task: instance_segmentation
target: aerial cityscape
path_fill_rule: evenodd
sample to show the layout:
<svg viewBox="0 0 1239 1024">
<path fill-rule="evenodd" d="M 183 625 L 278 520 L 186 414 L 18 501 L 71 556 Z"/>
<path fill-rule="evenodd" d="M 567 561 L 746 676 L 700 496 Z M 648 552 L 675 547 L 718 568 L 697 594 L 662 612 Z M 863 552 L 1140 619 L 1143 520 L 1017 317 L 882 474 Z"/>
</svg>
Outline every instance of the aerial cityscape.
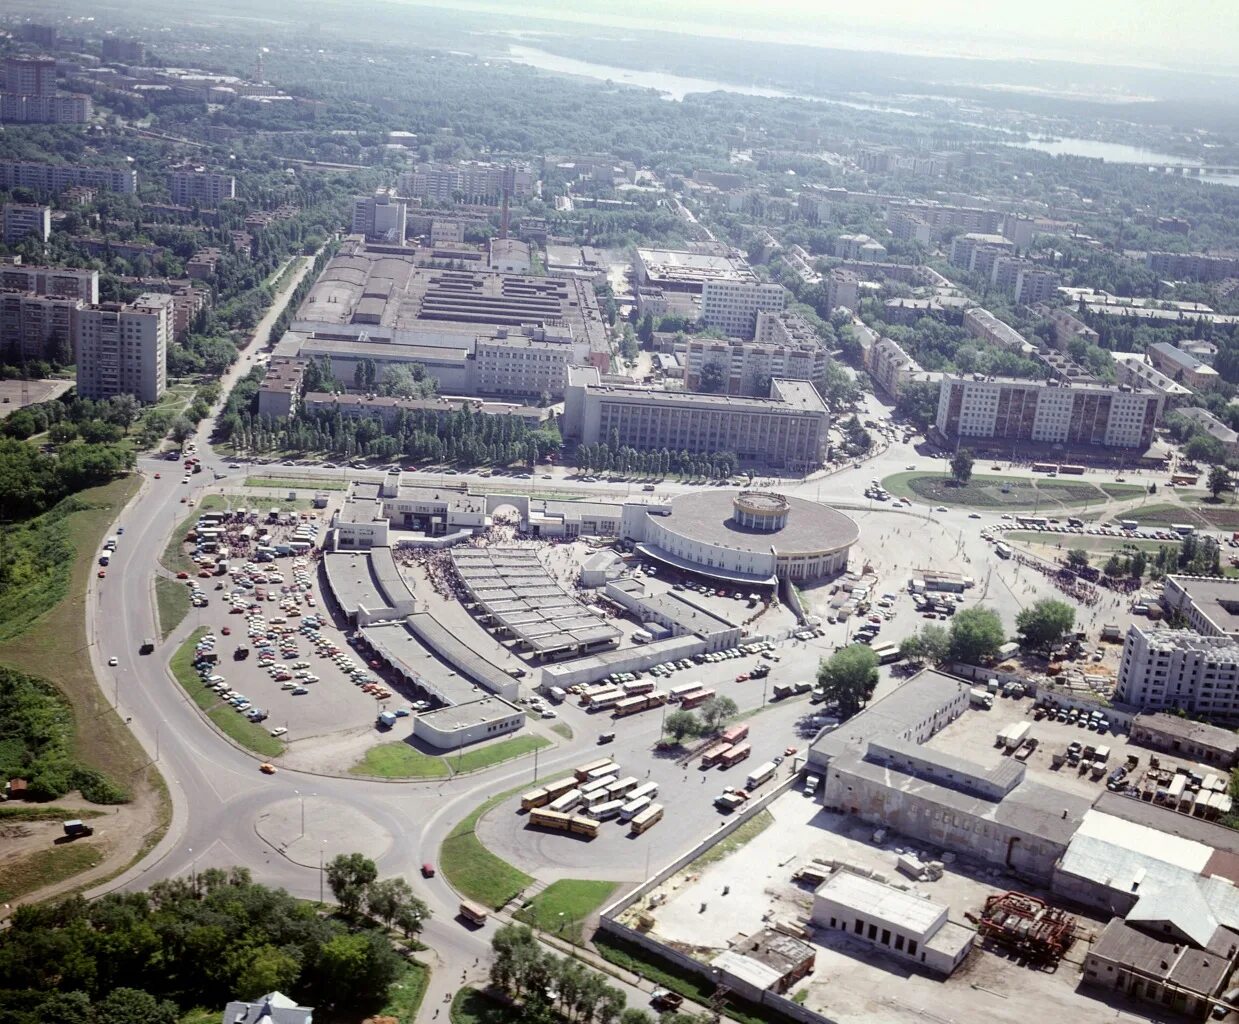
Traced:
<svg viewBox="0 0 1239 1024">
<path fill-rule="evenodd" d="M 0 1024 L 917 1024 L 1239 1020 L 1239 93 L 1239 11 L 1211 0 L 1002 9 L 883 0 L 860 12 L 796 0 L 594 4 L 453 0 L 82 4 L 8 0 L 0 15 Z"/>
</svg>

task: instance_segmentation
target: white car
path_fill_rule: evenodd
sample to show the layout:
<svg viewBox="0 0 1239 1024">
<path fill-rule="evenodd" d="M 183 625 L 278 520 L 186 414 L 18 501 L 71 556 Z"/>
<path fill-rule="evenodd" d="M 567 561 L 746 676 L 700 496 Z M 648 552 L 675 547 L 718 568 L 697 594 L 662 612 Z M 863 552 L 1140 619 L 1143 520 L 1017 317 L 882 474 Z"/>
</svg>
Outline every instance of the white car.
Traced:
<svg viewBox="0 0 1239 1024">
<path fill-rule="evenodd" d="M 278 727 L 270 730 L 270 735 L 274 737 L 279 737 L 287 733 L 288 729 L 285 727 Z"/>
<path fill-rule="evenodd" d="M 944 513 L 948 511 L 947 507 L 939 505 L 933 510 L 936 512 Z"/>
<path fill-rule="evenodd" d="M 115 656 L 109 658 L 108 663 L 109 667 L 116 667 L 118 664 L 118 658 Z"/>
<path fill-rule="evenodd" d="M 553 719 L 557 717 L 557 713 L 552 709 L 546 709 L 541 711 L 541 719 Z"/>
</svg>

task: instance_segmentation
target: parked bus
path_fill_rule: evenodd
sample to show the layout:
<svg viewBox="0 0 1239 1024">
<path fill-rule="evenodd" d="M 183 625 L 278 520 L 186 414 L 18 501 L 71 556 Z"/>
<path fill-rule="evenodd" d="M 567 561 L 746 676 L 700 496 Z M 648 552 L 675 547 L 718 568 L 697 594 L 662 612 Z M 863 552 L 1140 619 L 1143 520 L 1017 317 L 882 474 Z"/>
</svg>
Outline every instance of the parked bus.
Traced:
<svg viewBox="0 0 1239 1024">
<path fill-rule="evenodd" d="M 484 925 L 488 919 L 488 911 L 478 904 L 470 901 L 461 901 L 458 910 L 459 916 L 473 924 L 479 926 Z"/>
<path fill-rule="evenodd" d="M 609 783 L 607 787 L 607 792 L 612 799 L 616 799 L 630 792 L 638 786 L 638 779 L 634 776 L 629 776 Z"/>
<path fill-rule="evenodd" d="M 871 647 L 873 651 L 878 658 L 879 664 L 888 664 L 896 661 L 900 658 L 899 648 L 893 644 L 884 644 Z"/>
<path fill-rule="evenodd" d="M 636 680 L 622 684 L 622 689 L 625 695 L 630 697 L 650 693 L 655 689 L 655 682 L 652 680 Z"/>
<path fill-rule="evenodd" d="M 580 701 L 581 706 L 592 710 L 602 710 L 613 706 L 627 696 L 621 687 L 612 687 L 605 690 L 583 694 Z"/>
<path fill-rule="evenodd" d="M 550 802 L 549 809 L 554 812 L 564 813 L 570 810 L 579 803 L 582 795 L 580 789 L 573 789 Z"/>
<path fill-rule="evenodd" d="M 578 806 L 578 810 L 591 811 L 595 807 L 607 802 L 611 799 L 605 788 L 586 794 L 582 794 L 581 802 Z"/>
<path fill-rule="evenodd" d="M 1057 464 L 1040 462 L 1034 462 L 1031 467 L 1033 472 L 1052 473 L 1057 471 Z"/>
<path fill-rule="evenodd" d="M 731 767 L 750 756 L 751 752 L 751 745 L 747 742 L 742 742 L 732 746 L 719 757 L 719 765 L 720 769 L 725 770 Z"/>
<path fill-rule="evenodd" d="M 570 822 L 570 831 L 575 834 L 583 835 L 589 838 L 594 838 L 598 835 L 599 821 L 589 816 L 579 815 L 572 815 Z"/>
<path fill-rule="evenodd" d="M 591 770 L 587 775 L 582 785 L 599 781 L 604 781 L 608 782 L 613 781 L 618 774 L 619 768 L 614 762 Z"/>
<path fill-rule="evenodd" d="M 997 556 L 1004 559 L 1010 559 L 1012 556 L 1012 549 L 1006 544 L 1002 542 L 995 543 L 994 551 Z"/>
<path fill-rule="evenodd" d="M 638 814 L 631 820 L 630 835 L 640 835 L 652 828 L 663 817 L 664 807 L 660 804 L 652 804 Z"/>
<path fill-rule="evenodd" d="M 714 766 L 722 755 L 733 745 L 729 743 L 721 741 L 709 747 L 703 754 L 701 760 L 701 766 L 704 768 L 709 768 Z"/>
<path fill-rule="evenodd" d="M 655 691 L 650 693 L 639 696 L 627 698 L 616 703 L 612 716 L 618 718 L 644 711 L 654 707 L 660 706 L 666 702 L 666 694 L 661 691 Z"/>
<path fill-rule="evenodd" d="M 678 703 L 683 697 L 696 691 L 702 688 L 701 682 L 695 682 L 672 687 L 668 692 L 668 703 Z"/>
<path fill-rule="evenodd" d="M 1133 531 L 1137 530 L 1139 526 L 1139 522 L 1135 520 L 1126 519 L 1119 521 L 1119 526 L 1124 530 L 1129 531 Z"/>
<path fill-rule="evenodd" d="M 1049 525 L 1047 517 L 1031 516 L 1016 516 L 1016 522 L 1018 526 L 1025 528 L 1043 528 Z"/>
<path fill-rule="evenodd" d="M 1083 475 L 1085 472 L 1085 467 L 1081 465 L 1069 464 L 1060 464 L 1057 471 L 1061 474 L 1076 475 Z"/>
<path fill-rule="evenodd" d="M 597 793 L 606 793 L 609 787 L 615 780 L 614 776 L 606 776 L 595 779 L 592 779 L 584 783 L 579 787 L 582 797 Z"/>
<path fill-rule="evenodd" d="M 602 768 L 614 766 L 615 762 L 609 758 L 600 758 L 577 767 L 574 771 L 574 775 L 577 782 L 584 782 L 589 778 L 590 773 Z"/>
<path fill-rule="evenodd" d="M 659 789 L 658 784 L 654 782 L 647 782 L 632 790 L 627 796 L 630 801 L 645 797 L 652 799 L 657 797 Z"/>
<path fill-rule="evenodd" d="M 521 800 L 521 809 L 525 811 L 531 811 L 536 808 L 544 806 L 550 802 L 552 798 L 545 788 L 539 788 L 524 794 Z"/>
<path fill-rule="evenodd" d="M 570 827 L 571 814 L 563 812 L 545 809 L 538 809 L 530 813 L 528 822 L 530 826 L 568 831 Z"/>
<path fill-rule="evenodd" d="M 720 742 L 729 744 L 733 744 L 748 737 L 749 731 L 749 727 L 747 723 L 741 723 L 730 726 L 720 734 Z"/>
<path fill-rule="evenodd" d="M 564 794 L 577 786 L 577 780 L 572 776 L 566 776 L 555 781 L 546 783 L 544 787 L 548 794 L 550 799 L 553 799 Z"/>
<path fill-rule="evenodd" d="M 746 781 L 746 789 L 751 791 L 757 788 L 774 776 L 778 766 L 772 761 L 768 761 L 761 765 L 750 773 Z"/>
<path fill-rule="evenodd" d="M 649 795 L 632 799 L 623 804 L 619 813 L 620 821 L 630 821 L 650 805 L 653 800 Z"/>
<path fill-rule="evenodd" d="M 1084 524 L 1083 519 L 1076 517 L 1067 517 L 1067 525 L 1072 528 L 1081 528 Z"/>
<path fill-rule="evenodd" d="M 716 691 L 712 689 L 705 689 L 691 693 L 683 698 L 681 707 L 687 710 L 698 706 L 715 696 Z"/>
<path fill-rule="evenodd" d="M 603 803 L 591 808 L 591 815 L 601 821 L 605 821 L 618 816 L 625 802 L 620 799 L 614 799 L 607 802 Z"/>
<path fill-rule="evenodd" d="M 1195 528 L 1192 524 L 1172 524 L 1171 530 L 1183 536 L 1192 536 L 1195 532 Z"/>
</svg>

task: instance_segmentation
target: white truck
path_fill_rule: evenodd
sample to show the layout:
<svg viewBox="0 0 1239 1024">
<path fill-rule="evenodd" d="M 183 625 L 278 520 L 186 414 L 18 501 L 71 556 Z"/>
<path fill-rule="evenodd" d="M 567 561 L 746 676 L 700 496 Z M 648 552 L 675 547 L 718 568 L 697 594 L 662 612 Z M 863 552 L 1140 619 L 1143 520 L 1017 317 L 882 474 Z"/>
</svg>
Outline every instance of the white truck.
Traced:
<svg viewBox="0 0 1239 1024">
<path fill-rule="evenodd" d="M 745 786 L 746 790 L 751 791 L 759 787 L 771 778 L 777 770 L 777 764 L 772 761 L 768 761 L 755 769 L 748 775 Z"/>
<path fill-rule="evenodd" d="M 1029 737 L 1032 727 L 1030 722 L 1020 722 L 1008 726 L 1004 731 L 1005 735 L 1003 741 L 1006 752 L 1015 752 Z"/>
<path fill-rule="evenodd" d="M 975 687 L 970 690 L 970 704 L 974 707 L 982 709 L 991 709 L 993 706 L 993 698 L 987 689 L 980 687 Z"/>
</svg>

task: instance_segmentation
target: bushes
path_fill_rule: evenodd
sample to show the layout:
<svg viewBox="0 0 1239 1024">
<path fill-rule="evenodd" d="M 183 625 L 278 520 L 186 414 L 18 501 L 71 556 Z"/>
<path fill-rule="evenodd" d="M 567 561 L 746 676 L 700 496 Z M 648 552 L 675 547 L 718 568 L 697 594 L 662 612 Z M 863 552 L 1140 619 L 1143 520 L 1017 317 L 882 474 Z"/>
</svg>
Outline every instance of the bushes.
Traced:
<svg viewBox="0 0 1239 1024">
<path fill-rule="evenodd" d="M 118 803 L 127 799 L 127 794 L 99 772 L 76 762 L 71 753 L 72 719 L 68 704 L 49 682 L 6 668 L 0 668 L 0 737 L 0 778 L 22 777 L 28 780 L 28 798 L 41 801 L 56 799 L 75 789 L 81 790 L 83 797 L 95 803 Z"/>
</svg>

